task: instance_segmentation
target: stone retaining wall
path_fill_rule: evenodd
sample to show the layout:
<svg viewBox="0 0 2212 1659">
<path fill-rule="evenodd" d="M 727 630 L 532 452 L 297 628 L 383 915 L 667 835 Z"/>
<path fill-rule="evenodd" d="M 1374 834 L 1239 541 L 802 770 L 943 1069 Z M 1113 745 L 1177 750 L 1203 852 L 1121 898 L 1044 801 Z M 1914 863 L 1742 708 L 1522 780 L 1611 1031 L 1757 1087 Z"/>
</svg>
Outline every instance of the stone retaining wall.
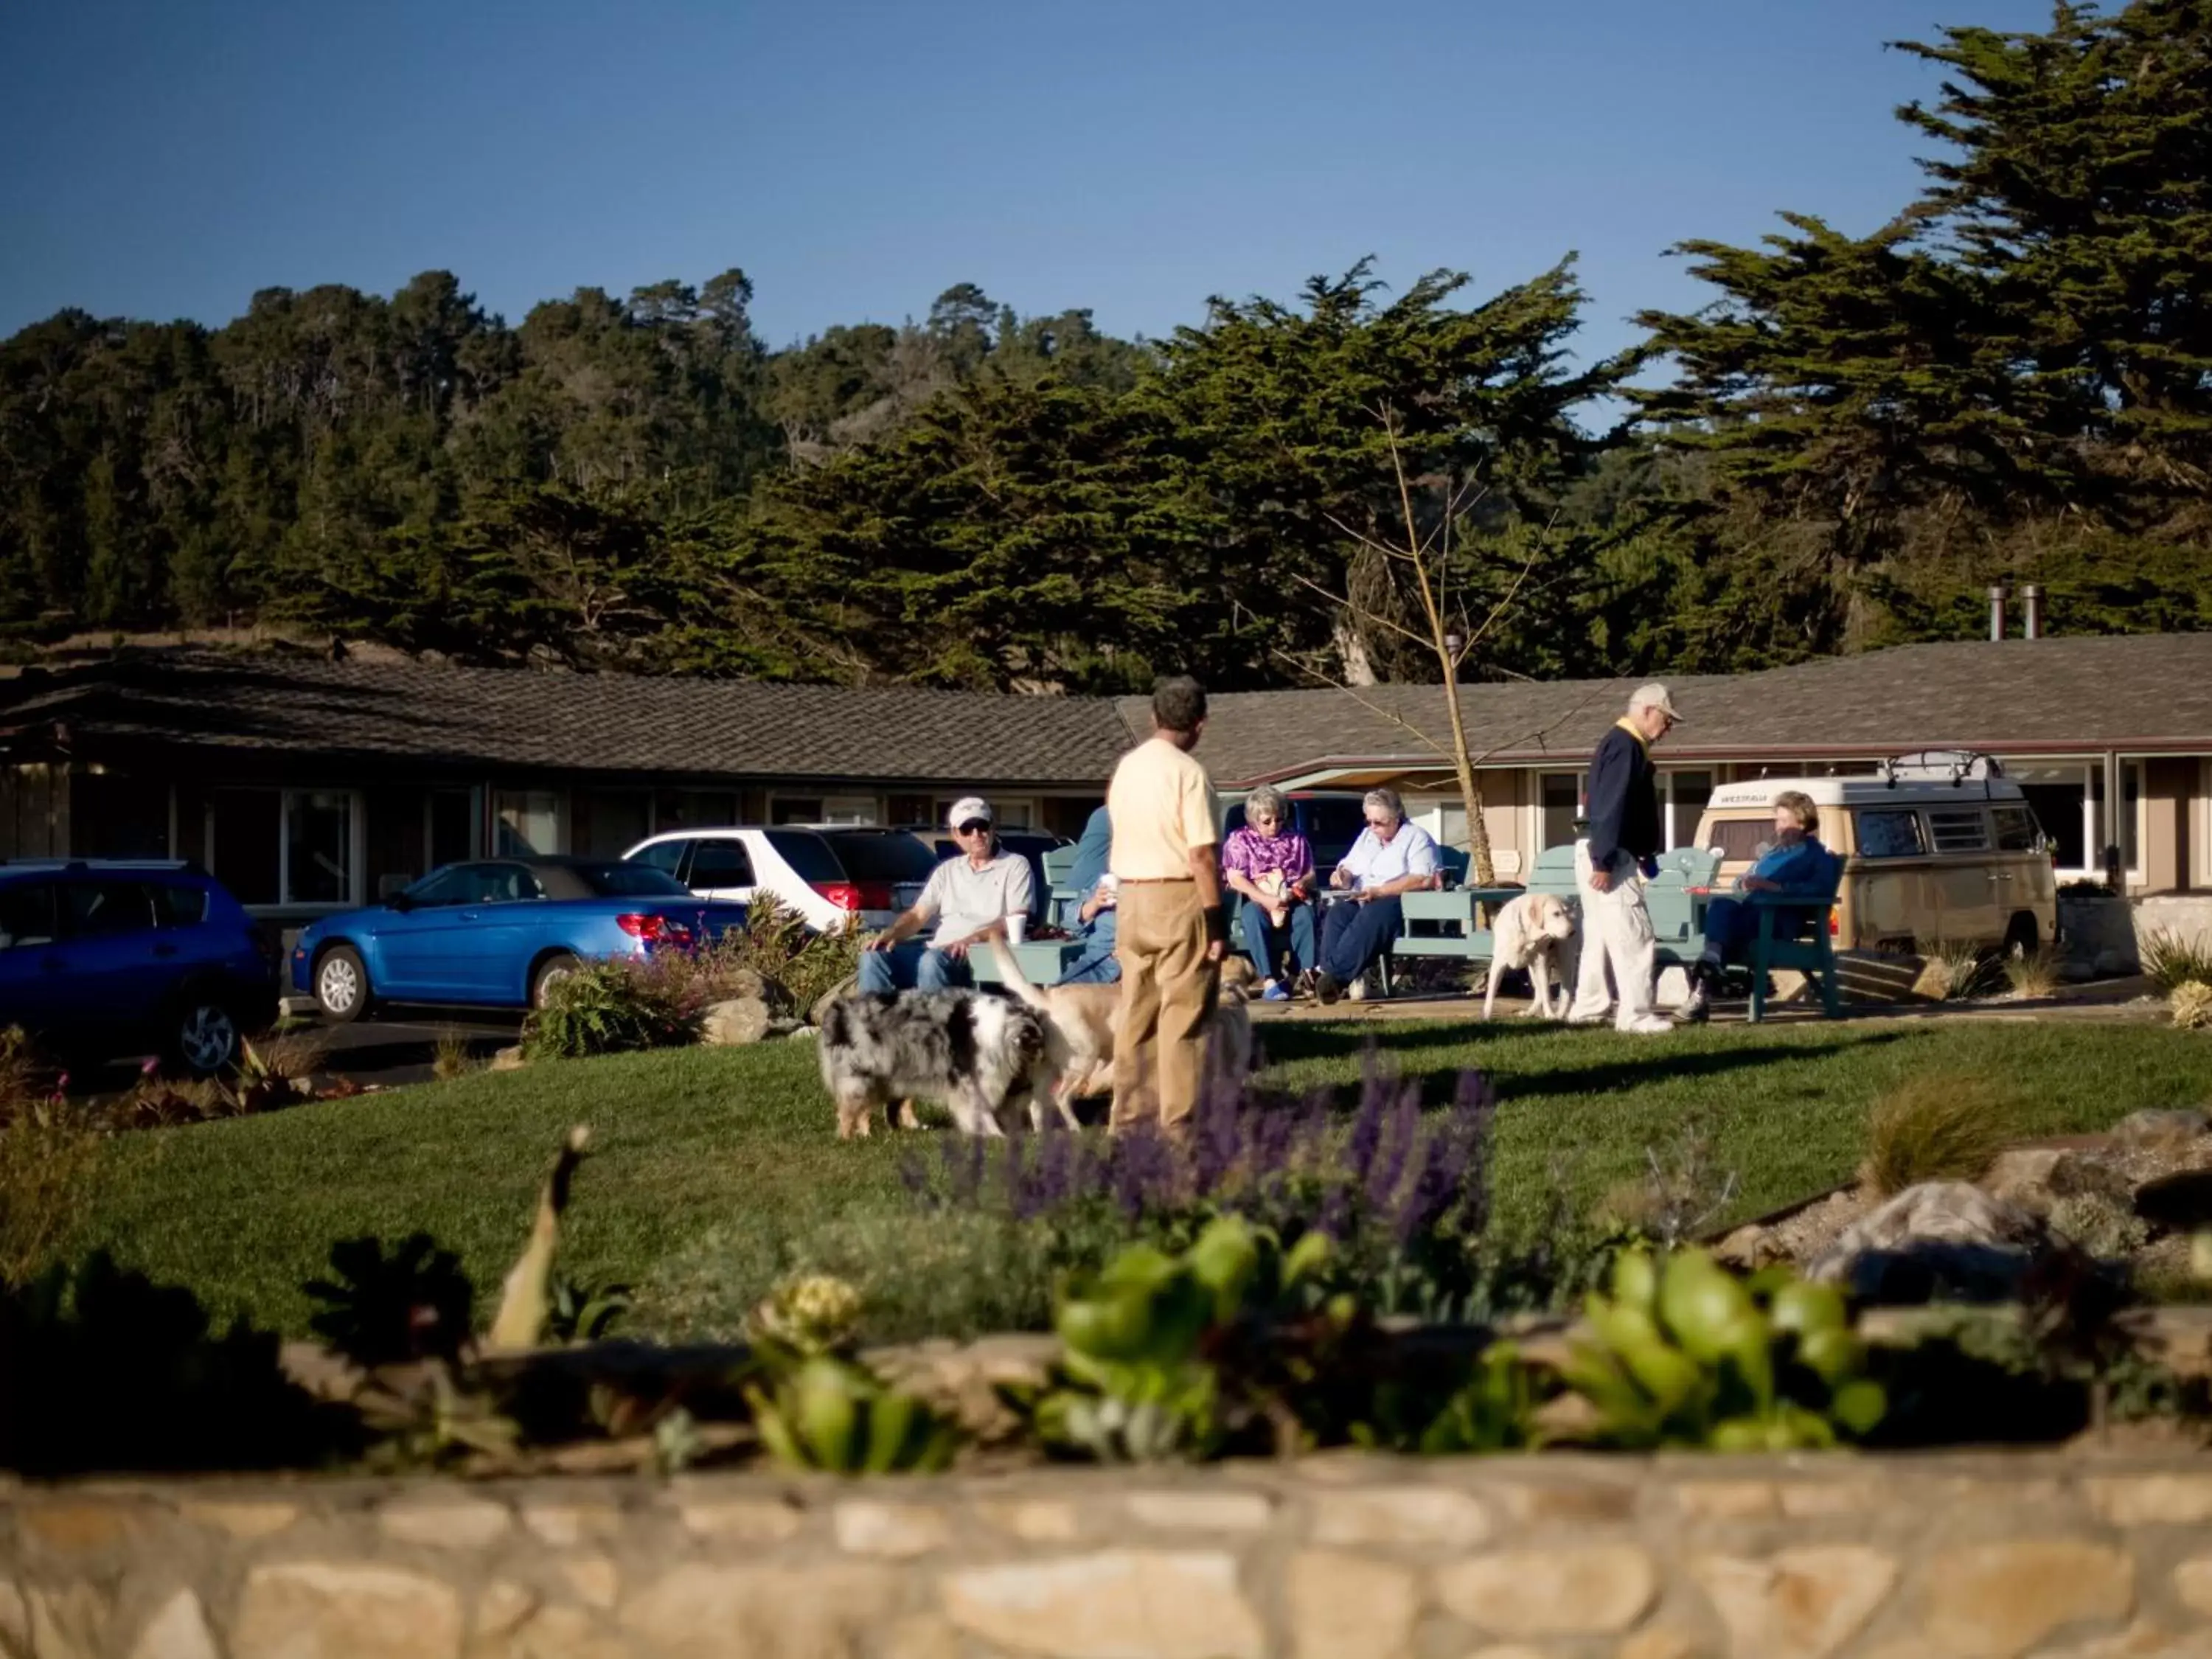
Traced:
<svg viewBox="0 0 2212 1659">
<path fill-rule="evenodd" d="M 1865 1460 L 1502 1458 L 1413 1462 L 1334 1455 L 1294 1465 L 1154 1474 L 1076 1470 L 847 1485 L 750 1475 L 500 1483 L 325 1481 L 112 1483 L 0 1488 L 0 1650 L 35 1659 L 1928 1659 L 2212 1656 L 2212 1464 L 2201 1459 L 2029 1455 Z"/>
</svg>

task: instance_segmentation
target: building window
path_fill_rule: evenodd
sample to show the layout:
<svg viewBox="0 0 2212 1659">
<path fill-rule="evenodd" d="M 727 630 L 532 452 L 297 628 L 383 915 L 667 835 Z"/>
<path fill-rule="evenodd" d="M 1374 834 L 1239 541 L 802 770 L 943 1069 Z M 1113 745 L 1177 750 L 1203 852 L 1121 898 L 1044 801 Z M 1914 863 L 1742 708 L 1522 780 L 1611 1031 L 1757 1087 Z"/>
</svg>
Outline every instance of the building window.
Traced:
<svg viewBox="0 0 2212 1659">
<path fill-rule="evenodd" d="M 250 906 L 342 906 L 356 902 L 354 861 L 357 841 L 358 798 L 349 791 L 221 789 L 212 792 L 206 811 L 205 830 L 210 870 L 242 903 Z"/>
<path fill-rule="evenodd" d="M 1712 775 L 1707 771 L 1671 771 L 1662 775 L 1665 843 L 1668 850 L 1692 844 L 1714 786 Z"/>
<path fill-rule="evenodd" d="M 2104 811 L 2105 779 L 2102 761 L 2007 765 L 2007 775 L 2020 783 L 2040 826 L 2050 839 L 2057 870 L 2067 876 L 2095 877 L 2102 874 L 2104 850 L 2112 827 L 2118 827 L 2124 869 L 2130 872 L 2139 868 L 2137 822 L 2142 792 L 2142 764 L 2139 760 L 2121 763 L 2123 799 L 2118 826 L 2108 826 Z"/>
<path fill-rule="evenodd" d="M 652 804 L 650 795 L 642 791 L 594 791 L 585 792 L 578 803 L 575 851 L 589 856 L 617 858 L 652 834 Z"/>
<path fill-rule="evenodd" d="M 822 821 L 823 802 L 822 797 L 802 797 L 777 795 L 772 799 L 769 821 L 772 825 L 812 824 Z"/>
<path fill-rule="evenodd" d="M 1540 850 L 1573 843 L 1577 837 L 1575 823 L 1582 816 L 1581 794 L 1582 775 L 1576 773 L 1546 773 L 1540 777 Z"/>
<path fill-rule="evenodd" d="M 474 858 L 477 854 L 477 793 L 471 789 L 435 789 L 428 792 L 425 805 L 426 871 Z"/>
<path fill-rule="evenodd" d="M 561 853 L 560 796 L 554 791 L 501 791 L 495 793 L 494 813 L 496 856 L 515 857 Z"/>
<path fill-rule="evenodd" d="M 828 824 L 872 826 L 878 823 L 878 805 L 872 797 L 829 797 L 823 801 L 821 822 Z"/>
</svg>

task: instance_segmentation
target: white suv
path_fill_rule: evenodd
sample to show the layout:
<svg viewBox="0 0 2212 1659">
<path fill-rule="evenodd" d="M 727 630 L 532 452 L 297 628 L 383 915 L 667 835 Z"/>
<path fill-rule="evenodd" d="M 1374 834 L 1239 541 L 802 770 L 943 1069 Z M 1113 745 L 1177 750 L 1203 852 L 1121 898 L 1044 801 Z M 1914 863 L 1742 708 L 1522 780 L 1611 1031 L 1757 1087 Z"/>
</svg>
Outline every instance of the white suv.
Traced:
<svg viewBox="0 0 2212 1659">
<path fill-rule="evenodd" d="M 654 836 L 632 848 L 623 856 L 672 873 L 698 896 L 746 902 L 763 893 L 799 913 L 811 927 L 826 931 L 844 927 L 856 919 L 864 929 L 881 928 L 917 901 L 937 861 L 929 849 L 908 832 L 864 826 L 792 826 L 684 830 Z"/>
</svg>

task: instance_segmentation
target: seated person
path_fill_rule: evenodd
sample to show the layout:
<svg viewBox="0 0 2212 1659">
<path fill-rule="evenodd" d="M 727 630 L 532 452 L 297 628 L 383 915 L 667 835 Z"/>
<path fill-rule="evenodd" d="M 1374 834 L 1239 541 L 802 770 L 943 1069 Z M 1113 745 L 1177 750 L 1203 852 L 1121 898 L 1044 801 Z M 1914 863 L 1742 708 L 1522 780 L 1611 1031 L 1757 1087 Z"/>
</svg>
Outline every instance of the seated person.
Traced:
<svg viewBox="0 0 2212 1659">
<path fill-rule="evenodd" d="M 1115 890 L 1107 870 L 1111 842 L 1111 822 L 1107 808 L 1101 806 L 1091 816 L 1078 842 L 1077 854 L 1071 874 L 1071 885 L 1082 898 L 1079 915 L 1082 953 L 1061 974 L 1057 984 L 1119 982 L 1121 969 L 1115 952 L 1116 933 Z"/>
<path fill-rule="evenodd" d="M 1815 802 L 1800 791 L 1784 791 L 1775 799 L 1774 837 L 1737 884 L 1741 892 L 1802 892 L 1824 897 L 1835 884 L 1836 859 L 1817 839 L 1818 815 Z M 1692 1023 L 1707 1019 L 1712 998 L 1721 988 L 1725 966 L 1730 959 L 1740 961 L 1759 933 L 1759 911 L 1733 896 L 1712 899 L 1705 913 L 1705 945 L 1698 961 L 1690 969 L 1690 991 L 1679 1012 L 1679 1018 Z M 1776 917 L 1777 937 L 1792 935 L 1802 924 L 1805 915 L 1792 909 Z"/>
<path fill-rule="evenodd" d="M 1367 827 L 1332 873 L 1331 888 L 1351 890 L 1349 897 L 1329 907 L 1322 925 L 1316 992 L 1322 1003 L 1334 1003 L 1345 988 L 1359 980 L 1384 954 L 1402 927 L 1401 893 L 1440 884 L 1437 843 L 1425 831 L 1406 822 L 1401 801 L 1394 790 L 1379 788 L 1368 792 L 1363 802 Z"/>
<path fill-rule="evenodd" d="M 1286 951 L 1298 989 L 1308 989 L 1319 964 L 1313 901 L 1316 881 L 1314 855 L 1305 838 L 1292 828 L 1288 803 L 1277 789 L 1264 786 L 1252 792 L 1244 803 L 1245 824 L 1229 836 L 1220 855 L 1224 884 L 1244 899 L 1238 917 L 1244 947 L 1262 977 L 1261 997 L 1271 1001 L 1285 1000 L 1291 994 L 1277 975 Z"/>
<path fill-rule="evenodd" d="M 933 990 L 973 985 L 968 950 L 992 935 L 1006 936 L 1007 916 L 1030 912 L 1035 883 L 1027 859 L 1000 851 L 994 833 L 991 809 L 980 797 L 957 801 L 947 820 L 963 852 L 937 866 L 915 904 L 868 944 L 859 963 L 859 988 L 862 992 L 886 993 L 902 988 Z M 910 938 L 936 923 L 927 946 Z"/>
</svg>

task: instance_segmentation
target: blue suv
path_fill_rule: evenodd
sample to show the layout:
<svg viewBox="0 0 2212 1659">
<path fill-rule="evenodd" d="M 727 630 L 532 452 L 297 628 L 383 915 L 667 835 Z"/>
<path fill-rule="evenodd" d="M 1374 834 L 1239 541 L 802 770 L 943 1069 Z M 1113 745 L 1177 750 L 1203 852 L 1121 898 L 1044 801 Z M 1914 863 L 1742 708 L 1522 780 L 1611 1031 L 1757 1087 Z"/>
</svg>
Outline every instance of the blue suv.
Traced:
<svg viewBox="0 0 2212 1659">
<path fill-rule="evenodd" d="M 106 1057 L 155 1051 L 195 1075 L 209 1075 L 235 1062 L 246 1032 L 268 1024 L 275 1013 L 275 968 L 241 905 L 212 878 L 191 864 L 154 861 L 0 860 L 0 1028 L 18 1024 L 60 1053 Z"/>
</svg>

